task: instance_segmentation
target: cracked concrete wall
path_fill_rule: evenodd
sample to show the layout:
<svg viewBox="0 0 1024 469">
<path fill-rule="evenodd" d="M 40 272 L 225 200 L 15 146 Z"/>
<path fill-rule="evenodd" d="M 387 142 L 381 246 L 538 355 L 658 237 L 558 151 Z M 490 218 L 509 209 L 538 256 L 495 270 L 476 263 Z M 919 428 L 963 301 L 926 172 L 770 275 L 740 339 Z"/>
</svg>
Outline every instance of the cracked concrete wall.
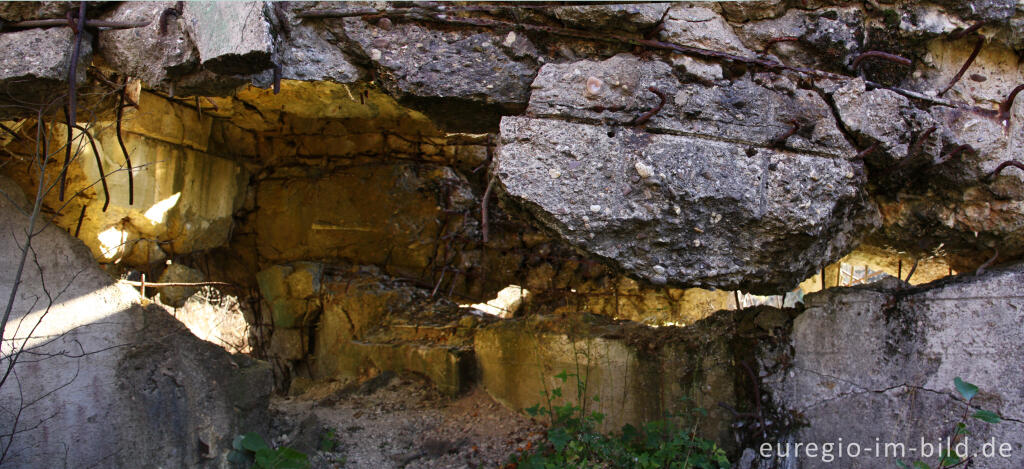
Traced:
<svg viewBox="0 0 1024 469">
<path fill-rule="evenodd" d="M 1024 306 L 1018 291 L 1024 276 L 1024 266 L 1017 264 L 978 275 L 960 276 L 911 289 L 889 281 L 878 285 L 826 291 L 807 296 L 807 309 L 793 321 L 790 357 L 770 356 L 762 361 L 766 371 L 765 388 L 781 411 L 794 420 L 793 440 L 814 443 L 843 441 L 873 447 L 877 437 L 882 443 L 904 443 L 907 448 L 919 448 L 921 440 L 936 443 L 946 436 L 963 414 L 965 406 L 953 386 L 956 376 L 977 385 L 982 391 L 971 402 L 972 408 L 996 411 L 1004 420 L 995 425 L 968 418 L 972 452 L 981 452 L 981 444 L 992 439 L 1011 448 L 1009 457 L 975 457 L 975 467 L 1018 467 L 1024 459 L 1024 423 L 1018 367 L 1022 360 L 1020 315 Z M 856 467 L 875 468 L 892 467 L 893 459 L 866 454 L 856 460 Z M 827 462 L 803 456 L 799 467 L 827 467 Z M 908 451 L 904 461 L 919 459 Z"/>
<path fill-rule="evenodd" d="M 4 332 L 1 366 L 8 378 L 0 390 L 0 415 L 7 434 L 1 437 L 3 467 L 75 466 L 138 467 L 143 460 L 178 467 L 228 468 L 226 457 L 234 435 L 264 426 L 272 379 L 268 365 L 240 355 L 232 356 L 215 345 L 197 339 L 163 307 L 144 300 L 132 288 L 116 282 L 97 266 L 85 245 L 42 218 L 34 225 L 31 247 L 21 278 L 16 277 L 33 206 L 11 180 L 0 176 L 0 215 L 6 221 L 0 239 L 0 294 L 6 300 L 13 293 L 13 312 Z"/>
</svg>

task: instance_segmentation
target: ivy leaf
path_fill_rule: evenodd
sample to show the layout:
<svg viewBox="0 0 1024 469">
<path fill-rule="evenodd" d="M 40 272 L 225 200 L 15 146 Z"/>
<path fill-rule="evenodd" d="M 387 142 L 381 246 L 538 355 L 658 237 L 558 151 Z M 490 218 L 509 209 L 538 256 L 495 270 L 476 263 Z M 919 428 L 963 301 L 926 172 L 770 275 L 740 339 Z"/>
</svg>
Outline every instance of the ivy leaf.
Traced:
<svg viewBox="0 0 1024 469">
<path fill-rule="evenodd" d="M 931 469 L 931 467 L 927 464 L 923 462 L 918 461 L 914 463 L 914 469 Z"/>
<path fill-rule="evenodd" d="M 966 401 L 970 401 L 977 393 L 979 389 L 975 385 L 965 381 L 963 381 L 960 377 L 956 377 L 954 380 L 955 387 L 960 394 Z"/>
<path fill-rule="evenodd" d="M 943 453 L 940 460 L 940 468 L 955 465 L 960 463 L 961 461 L 960 457 L 947 449 Z"/>
<path fill-rule="evenodd" d="M 261 435 L 255 432 L 250 432 L 243 435 L 240 441 L 241 446 L 246 450 L 258 453 L 261 451 L 270 449 Z"/>
<path fill-rule="evenodd" d="M 554 427 L 548 433 L 548 439 L 554 446 L 557 451 L 561 451 L 569 442 L 571 438 L 564 428 L 560 427 Z"/>
<path fill-rule="evenodd" d="M 972 417 L 989 423 L 998 423 L 1002 420 L 999 415 L 991 411 L 985 410 L 979 410 L 972 415 Z"/>
</svg>

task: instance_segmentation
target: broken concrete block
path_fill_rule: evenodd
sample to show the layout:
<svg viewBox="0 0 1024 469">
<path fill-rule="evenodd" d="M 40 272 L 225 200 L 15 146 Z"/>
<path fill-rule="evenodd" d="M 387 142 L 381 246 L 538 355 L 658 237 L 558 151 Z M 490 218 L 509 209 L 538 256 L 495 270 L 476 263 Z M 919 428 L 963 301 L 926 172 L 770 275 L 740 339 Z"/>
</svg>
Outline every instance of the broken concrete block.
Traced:
<svg viewBox="0 0 1024 469">
<path fill-rule="evenodd" d="M 764 387 L 783 414 L 801 415 L 800 425 L 790 434 L 794 441 L 844 441 L 873 446 L 875 441 L 905 444 L 907 460 L 920 458 L 909 450 L 924 441 L 935 443 L 945 439 L 965 409 L 954 387 L 955 377 L 979 386 L 980 393 L 971 401 L 972 408 L 990 410 L 1003 417 L 997 425 L 967 418 L 971 451 L 994 438 L 998 444 L 1008 443 L 1008 458 L 977 458 L 982 467 L 1017 467 L 1024 463 L 1024 403 L 1020 398 L 1024 393 L 1017 371 L 1024 355 L 1019 345 L 1024 339 L 1024 330 L 1019 325 L 1024 303 L 1018 293 L 1024 278 L 1024 265 L 1014 264 L 979 276 L 963 275 L 909 290 L 889 281 L 863 287 L 832 289 L 806 297 L 807 309 L 793 321 L 791 356 L 779 363 L 768 360 Z M 865 452 L 856 467 L 879 468 L 892 466 L 892 458 Z M 802 457 L 800 467 L 829 467 L 821 459 Z"/>
<path fill-rule="evenodd" d="M 109 66 L 125 75 L 141 79 L 148 88 L 166 89 L 172 81 L 198 68 L 199 62 L 195 47 L 178 15 L 162 13 L 166 10 L 175 6 L 175 2 L 123 2 L 103 18 L 110 21 L 128 21 L 153 20 L 147 27 L 106 31 L 99 35 L 99 50 Z M 157 19 L 167 15 L 163 25 Z M 194 3 L 185 5 L 186 9 L 192 7 Z M 161 33 L 162 26 L 166 30 Z"/>
<path fill-rule="evenodd" d="M 493 169 L 506 194 L 534 214 L 546 226 L 580 248 L 615 262 L 625 269 L 653 283 L 771 292 L 789 289 L 823 265 L 830 264 L 854 248 L 862 235 L 879 222 L 852 164 L 846 160 L 761 148 L 755 149 L 730 142 L 680 135 L 652 134 L 621 127 L 612 137 L 605 127 L 547 119 L 507 117 L 502 120 L 502 143 Z"/>
<path fill-rule="evenodd" d="M 35 116 L 37 111 L 32 105 L 48 105 L 57 96 L 66 94 L 68 87 L 68 77 L 75 37 L 70 28 L 38 28 L 0 33 L 0 91 L 0 118 L 24 116 Z M 92 61 L 92 35 L 86 32 L 82 38 L 76 80 L 79 84 L 85 83 L 87 66 Z"/>
<path fill-rule="evenodd" d="M 203 67 L 215 73 L 225 75 L 244 75 L 256 73 L 273 67 L 272 58 L 274 46 L 270 23 L 263 10 L 268 6 L 263 2 L 187 2 L 182 16 L 189 36 L 195 44 Z"/>
</svg>

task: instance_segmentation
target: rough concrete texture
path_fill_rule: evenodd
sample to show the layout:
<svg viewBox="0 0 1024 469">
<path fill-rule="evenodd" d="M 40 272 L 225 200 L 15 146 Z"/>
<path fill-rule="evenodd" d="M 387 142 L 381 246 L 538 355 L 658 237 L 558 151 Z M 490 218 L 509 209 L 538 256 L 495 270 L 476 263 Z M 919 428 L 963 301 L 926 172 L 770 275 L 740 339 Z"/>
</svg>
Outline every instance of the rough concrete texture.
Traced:
<svg viewBox="0 0 1024 469">
<path fill-rule="evenodd" d="M 793 321 L 791 356 L 764 359 L 766 389 L 783 412 L 791 412 L 801 426 L 794 430 L 795 441 L 843 441 L 871 445 L 878 439 L 883 442 L 905 443 L 907 448 L 916 447 L 922 438 L 933 443 L 947 435 L 964 412 L 952 382 L 958 376 L 982 389 L 971 405 L 997 412 L 1005 421 L 992 425 L 969 418 L 971 451 L 980 451 L 980 445 L 992 438 L 1011 447 L 1010 458 L 975 458 L 975 467 L 995 468 L 1020 466 L 1024 456 L 1021 452 L 1024 433 L 1020 386 L 1016 369 L 1022 359 L 1020 314 L 1024 306 L 1017 292 L 1024 277 L 1024 267 L 1018 264 L 977 276 L 962 276 L 906 291 L 892 283 L 818 293 L 807 297 L 807 309 Z M 857 467 L 872 468 L 892 467 L 893 460 L 866 454 L 855 462 Z M 829 465 L 813 458 L 802 458 L 799 467 L 825 467 Z M 907 460 L 917 459 L 908 452 Z"/>
<path fill-rule="evenodd" d="M 609 137 L 607 128 L 555 120 L 509 117 L 502 120 L 502 144 L 494 171 L 506 194 L 527 207 L 543 223 L 580 248 L 615 262 L 628 271 L 657 284 L 675 284 L 755 291 L 778 291 L 793 287 L 819 267 L 831 263 L 856 246 L 862 233 L 876 224 L 875 215 L 859 185 L 852 164 L 840 159 L 788 154 L 762 147 L 749 157 L 743 147 L 709 139 L 685 136 L 641 133 L 629 128 L 616 129 L 614 137 Z"/>
<path fill-rule="evenodd" d="M 345 46 L 336 37 L 319 29 L 301 26 L 301 21 L 294 17 L 288 4 L 272 4 L 272 13 L 277 29 L 276 34 L 287 41 L 287 46 L 279 48 L 279 62 L 282 67 L 282 79 L 309 81 L 331 81 L 337 83 L 353 83 L 367 78 L 364 70 L 354 65 L 351 60 L 342 50 Z"/>
<path fill-rule="evenodd" d="M 391 280 L 370 269 L 355 269 L 336 273 L 324 283 L 323 310 L 316 327 L 311 364 L 313 378 L 319 379 L 347 379 L 374 374 L 384 371 L 418 373 L 428 378 L 441 392 L 454 395 L 467 387 L 472 368 L 471 331 L 476 325 L 475 317 L 462 315 L 454 304 L 445 300 L 430 298 L 430 292 Z"/>
<path fill-rule="evenodd" d="M 743 150 L 773 145 L 775 139 L 793 128 L 793 120 L 801 127 L 779 147 L 798 152 L 829 157 L 852 157 L 856 152 L 845 139 L 824 99 L 813 91 L 801 89 L 787 77 L 757 73 L 737 79 L 726 86 L 680 83 L 667 63 L 655 60 L 647 61 L 633 55 L 621 54 L 602 61 L 587 60 L 565 64 L 548 64 L 542 68 L 533 84 L 527 115 L 607 125 L 613 134 L 617 127 L 634 123 L 637 117 L 659 104 L 659 97 L 647 88 L 654 86 L 666 95 L 666 103 L 642 128 L 653 132 L 698 136 L 739 147 Z"/>
<path fill-rule="evenodd" d="M 243 75 L 256 73 L 272 67 L 272 55 L 274 51 L 274 43 L 269 20 L 264 13 L 269 6 L 263 2 L 188 2 L 182 15 L 186 30 L 194 43 L 203 67 L 215 73 L 227 75 Z"/>
<path fill-rule="evenodd" d="M 199 271 L 183 264 L 175 263 L 167 266 L 161 274 L 157 281 L 160 283 L 197 283 L 206 280 L 204 275 Z M 187 299 L 198 291 L 200 287 L 173 286 L 171 287 L 159 287 L 160 303 L 177 308 L 183 306 Z"/>
<path fill-rule="evenodd" d="M 720 310 L 734 309 L 736 306 L 732 292 L 721 290 L 709 290 L 696 288 L 686 289 L 667 287 L 652 287 L 629 277 L 622 276 L 608 281 L 586 281 L 574 284 L 575 295 L 571 292 L 564 295 L 564 304 L 555 307 L 552 313 L 559 314 L 586 311 L 618 319 L 625 319 L 652 326 L 671 325 L 682 326 L 692 324 Z"/>
<path fill-rule="evenodd" d="M 148 89 L 164 89 L 171 82 L 196 68 L 199 64 L 199 57 L 192 41 L 178 15 L 167 15 L 164 26 L 164 34 L 160 34 L 162 26 L 160 20 L 154 20 L 147 27 L 122 30 L 113 30 L 99 35 L 99 46 L 105 60 L 115 69 L 142 80 Z M 175 6 L 175 2 L 122 2 L 103 19 L 114 21 L 130 21 L 151 20 L 160 18 L 165 10 Z"/>
<path fill-rule="evenodd" d="M 269 322 L 276 328 L 287 329 L 304 327 L 315 319 L 321 307 L 320 291 L 322 278 L 322 269 L 319 264 L 305 262 L 292 265 L 274 265 L 257 274 L 261 295 L 265 306 L 264 310 L 270 312 Z"/>
<path fill-rule="evenodd" d="M 273 385 L 269 364 L 241 355 L 230 355 L 217 345 L 197 338 L 181 323 L 172 317 L 162 308 L 151 305 L 137 313 L 134 343 L 139 344 L 125 351 L 117 369 L 117 389 L 121 394 L 119 411 L 129 414 L 115 423 L 118 439 L 116 467 L 138 467 L 140 461 L 149 460 L 176 467 L 217 468 L 234 467 L 226 460 L 235 436 L 252 431 L 265 433 L 268 422 L 267 408 Z"/>
<path fill-rule="evenodd" d="M 550 13 L 565 24 L 569 26 L 587 29 L 607 29 L 614 32 L 627 31 L 644 33 L 648 32 L 659 22 L 664 18 L 670 6 L 668 3 L 639 3 L 635 4 L 620 4 L 598 5 L 566 6 L 553 8 Z"/>
<path fill-rule="evenodd" d="M 48 104 L 58 95 L 66 91 L 75 35 L 67 28 L 52 29 L 32 29 L 0 33 L 0 118 L 15 116 L 35 115 L 39 106 Z M 92 58 L 92 34 L 85 33 L 82 39 L 76 81 L 80 84 L 86 80 L 86 69 Z"/>
<path fill-rule="evenodd" d="M 232 214 L 239 208 L 244 197 L 248 179 L 248 173 L 233 161 L 130 133 L 124 136 L 125 143 L 132 155 L 134 191 L 134 203 L 129 204 L 127 171 L 121 171 L 107 177 L 111 203 L 106 213 L 101 211 L 102 204 L 90 204 L 79 235 L 86 242 L 99 260 L 108 261 L 130 257 L 129 264 L 142 265 L 161 260 L 159 252 L 153 255 L 151 243 L 165 254 L 181 254 L 208 249 L 227 243 L 233 225 Z M 100 134 L 97 142 L 106 173 L 124 165 L 124 159 L 113 133 L 109 130 Z M 98 200 L 105 196 L 94 184 L 100 176 L 90 150 L 84 150 L 81 162 L 86 175 L 83 185 L 93 185 L 91 191 Z M 78 219 L 69 215 L 63 222 L 75 227 Z"/>
<path fill-rule="evenodd" d="M 259 252 L 266 260 L 287 261 L 302 259 L 333 259 L 365 264 L 384 265 L 387 258 L 390 266 L 399 271 L 417 272 L 429 264 L 434 254 L 436 236 L 442 228 L 434 220 L 443 217 L 436 193 L 444 181 L 451 181 L 452 193 L 448 209 L 457 210 L 469 207 L 473 199 L 463 178 L 446 166 L 398 164 L 360 166 L 320 177 L 277 179 L 266 179 L 257 188 L 257 235 L 260 241 Z M 370 246 L 393 246 L 395 249 L 366 249 Z"/>
<path fill-rule="evenodd" d="M 684 328 L 673 327 L 651 328 L 627 321 L 614 322 L 604 317 L 591 315 L 551 316 L 540 315 L 497 322 L 482 327 L 475 333 L 474 348 L 481 385 L 498 401 L 514 409 L 523 409 L 538 404 L 545 405 L 543 391 L 561 387 L 564 398 L 575 402 L 580 382 L 585 383 L 586 408 L 606 414 L 601 428 L 606 431 L 665 417 L 665 412 L 688 412 L 691 405 L 706 409 L 710 414 L 700 422 L 698 433 L 732 447 L 731 416 L 721 402 L 732 408 L 744 409 L 750 406 L 747 381 L 740 374 L 739 363 L 750 359 L 745 354 L 754 350 L 756 343 L 769 337 L 779 327 L 785 327 L 789 317 L 779 309 L 750 310 L 738 314 L 724 312 Z M 555 377 L 563 371 L 571 375 L 564 382 Z"/>
<path fill-rule="evenodd" d="M 527 101 L 530 87 L 538 67 L 533 61 L 514 58 L 501 46 L 506 36 L 456 30 L 444 32 L 409 23 L 395 24 L 387 29 L 360 19 L 345 19 L 343 33 L 355 47 L 355 53 L 369 60 L 385 88 L 402 102 L 422 111 L 444 127 L 459 131 L 484 131 L 493 127 L 500 115 L 520 111 Z"/>
<path fill-rule="evenodd" d="M 659 34 L 662 40 L 725 52 L 746 55 L 753 55 L 751 51 L 739 40 L 732 28 L 722 17 L 712 9 L 692 4 L 679 4 L 671 7 L 667 12 L 664 21 L 665 28 Z"/>
<path fill-rule="evenodd" d="M 11 348 L 26 338 L 33 355 L 23 355 L 0 392 L 4 428 L 16 429 L 14 437 L 3 437 L 3 444 L 11 446 L 2 463 L 11 467 L 74 466 L 138 467 L 139 461 L 160 461 L 175 467 L 226 467 L 226 453 L 234 434 L 260 427 L 271 384 L 268 368 L 243 357 L 232 357 L 215 346 L 196 339 L 162 307 L 141 305 L 138 295 L 130 287 L 117 284 L 97 266 L 85 246 L 50 223 L 40 220 L 34 230 L 38 230 L 13 303 L 13 314 L 4 335 L 4 370 L 8 369 Z M 0 209 L 7 228 L 0 235 L 0 294 L 5 305 L 13 287 L 28 221 L 26 210 L 32 210 L 16 185 L 6 178 L 0 178 Z"/>
</svg>

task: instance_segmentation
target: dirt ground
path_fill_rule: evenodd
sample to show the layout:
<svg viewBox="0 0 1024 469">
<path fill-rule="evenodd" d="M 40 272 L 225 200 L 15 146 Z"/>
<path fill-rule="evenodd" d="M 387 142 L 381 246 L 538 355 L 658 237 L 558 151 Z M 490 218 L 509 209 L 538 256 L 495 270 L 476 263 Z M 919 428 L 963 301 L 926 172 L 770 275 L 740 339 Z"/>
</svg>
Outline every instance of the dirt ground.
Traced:
<svg viewBox="0 0 1024 469">
<path fill-rule="evenodd" d="M 536 443 L 542 436 L 543 427 L 495 402 L 484 390 L 475 388 L 453 398 L 441 395 L 426 381 L 415 376 L 398 376 L 386 373 L 360 385 L 322 385 L 299 396 L 276 399 L 271 406 L 275 414 L 274 443 L 287 445 L 311 455 L 312 468 L 490 468 L 503 466 L 516 450 Z"/>
</svg>

